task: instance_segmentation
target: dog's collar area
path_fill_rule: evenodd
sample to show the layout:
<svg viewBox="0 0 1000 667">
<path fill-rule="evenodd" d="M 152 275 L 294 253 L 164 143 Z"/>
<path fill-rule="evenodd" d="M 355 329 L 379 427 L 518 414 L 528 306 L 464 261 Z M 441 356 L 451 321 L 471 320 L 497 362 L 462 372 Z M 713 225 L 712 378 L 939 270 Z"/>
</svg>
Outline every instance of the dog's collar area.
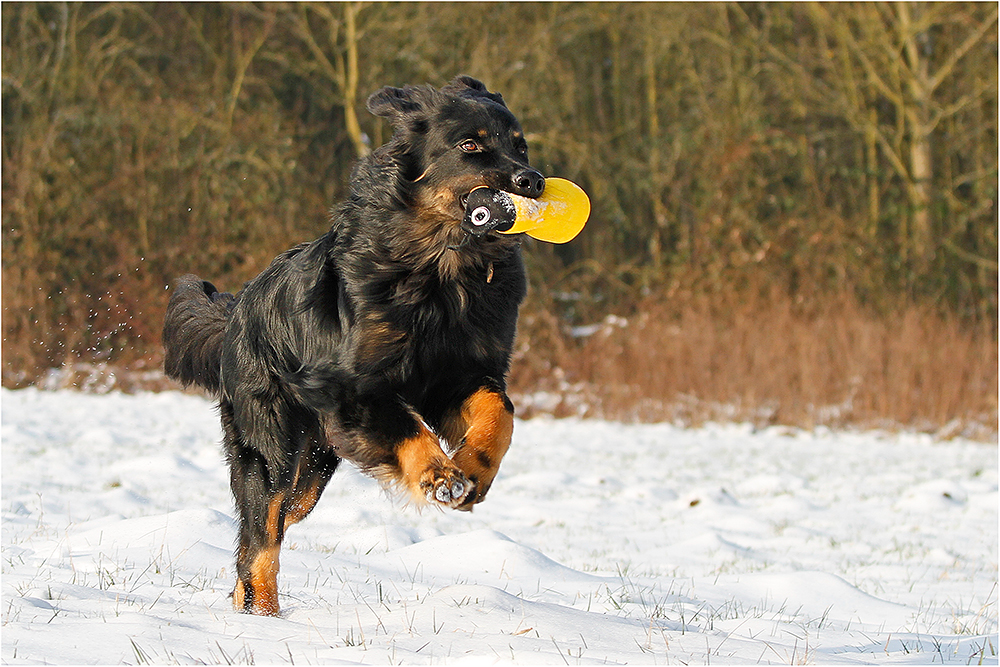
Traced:
<svg viewBox="0 0 1000 667">
<path fill-rule="evenodd" d="M 446 248 L 449 250 L 456 251 L 461 251 L 466 246 L 467 246 L 473 237 L 472 234 L 467 233 L 465 237 L 461 243 L 457 245 L 451 245 Z M 494 275 L 494 264 L 491 260 L 487 266 L 486 277 L 486 282 L 487 284 L 491 283 Z"/>
</svg>

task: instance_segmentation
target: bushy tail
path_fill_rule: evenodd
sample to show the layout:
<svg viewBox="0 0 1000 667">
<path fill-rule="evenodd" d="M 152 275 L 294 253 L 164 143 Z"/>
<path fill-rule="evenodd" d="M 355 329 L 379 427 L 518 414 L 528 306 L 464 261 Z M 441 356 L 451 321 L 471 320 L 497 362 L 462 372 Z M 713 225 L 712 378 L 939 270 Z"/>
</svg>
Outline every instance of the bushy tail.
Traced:
<svg viewBox="0 0 1000 667">
<path fill-rule="evenodd" d="M 234 296 L 228 293 L 221 293 L 209 282 L 189 274 L 178 279 L 168 304 L 162 336 L 165 350 L 164 370 L 168 376 L 181 382 L 185 385 L 196 384 L 215 393 L 220 390 L 220 368 L 223 339 L 229 312 Z"/>
</svg>

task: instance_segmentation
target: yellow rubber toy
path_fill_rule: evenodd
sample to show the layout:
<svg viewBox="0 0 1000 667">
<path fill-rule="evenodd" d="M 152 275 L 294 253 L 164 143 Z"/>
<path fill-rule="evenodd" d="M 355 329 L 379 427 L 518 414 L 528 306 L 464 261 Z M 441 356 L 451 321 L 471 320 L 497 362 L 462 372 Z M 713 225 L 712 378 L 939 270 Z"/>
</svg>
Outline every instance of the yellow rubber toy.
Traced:
<svg viewBox="0 0 1000 667">
<path fill-rule="evenodd" d="M 514 224 L 510 229 L 497 232 L 507 234 L 524 233 L 539 240 L 559 244 L 568 242 L 578 235 L 588 220 L 591 208 L 589 197 L 580 187 L 570 181 L 559 178 L 546 178 L 543 194 L 537 200 L 507 193 L 514 205 L 516 212 Z"/>
</svg>

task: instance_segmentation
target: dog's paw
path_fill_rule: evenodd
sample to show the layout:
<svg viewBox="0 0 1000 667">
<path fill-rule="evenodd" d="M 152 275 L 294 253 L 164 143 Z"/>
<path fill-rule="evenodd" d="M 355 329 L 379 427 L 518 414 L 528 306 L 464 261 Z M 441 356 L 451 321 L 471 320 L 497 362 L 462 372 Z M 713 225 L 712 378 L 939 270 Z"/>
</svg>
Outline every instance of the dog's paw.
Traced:
<svg viewBox="0 0 1000 667">
<path fill-rule="evenodd" d="M 430 503 L 435 503 L 452 508 L 457 508 L 463 504 L 473 491 L 473 485 L 457 467 L 448 463 L 437 463 L 430 466 L 424 471 L 420 481 L 420 488 L 426 500 Z"/>
</svg>

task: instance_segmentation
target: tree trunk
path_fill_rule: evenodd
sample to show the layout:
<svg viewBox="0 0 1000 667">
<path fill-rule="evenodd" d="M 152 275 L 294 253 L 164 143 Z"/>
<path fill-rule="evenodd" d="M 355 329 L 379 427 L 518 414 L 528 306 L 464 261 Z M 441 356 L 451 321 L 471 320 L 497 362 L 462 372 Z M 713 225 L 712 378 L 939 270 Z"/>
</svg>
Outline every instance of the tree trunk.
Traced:
<svg viewBox="0 0 1000 667">
<path fill-rule="evenodd" d="M 911 202 L 910 246 L 912 250 L 912 258 L 919 268 L 924 268 L 933 256 L 934 249 L 932 245 L 931 190 L 933 181 L 931 131 L 929 115 L 933 92 L 929 74 L 928 59 L 921 54 L 921 43 L 930 37 L 914 27 L 914 22 L 919 22 L 921 9 L 917 3 L 902 2 L 896 5 L 901 31 L 904 37 L 904 56 L 907 61 L 910 75 L 907 82 L 911 99 L 905 113 L 908 124 L 910 176 L 908 187 Z"/>
<path fill-rule="evenodd" d="M 354 146 L 358 156 L 363 156 L 369 153 L 370 149 L 364 140 L 364 136 L 360 126 L 355 105 L 357 94 L 359 76 L 358 71 L 358 37 L 356 25 L 356 17 L 360 7 L 358 3 L 350 2 L 344 5 L 345 18 L 346 64 L 344 71 L 344 105 L 346 129 Z"/>
</svg>

